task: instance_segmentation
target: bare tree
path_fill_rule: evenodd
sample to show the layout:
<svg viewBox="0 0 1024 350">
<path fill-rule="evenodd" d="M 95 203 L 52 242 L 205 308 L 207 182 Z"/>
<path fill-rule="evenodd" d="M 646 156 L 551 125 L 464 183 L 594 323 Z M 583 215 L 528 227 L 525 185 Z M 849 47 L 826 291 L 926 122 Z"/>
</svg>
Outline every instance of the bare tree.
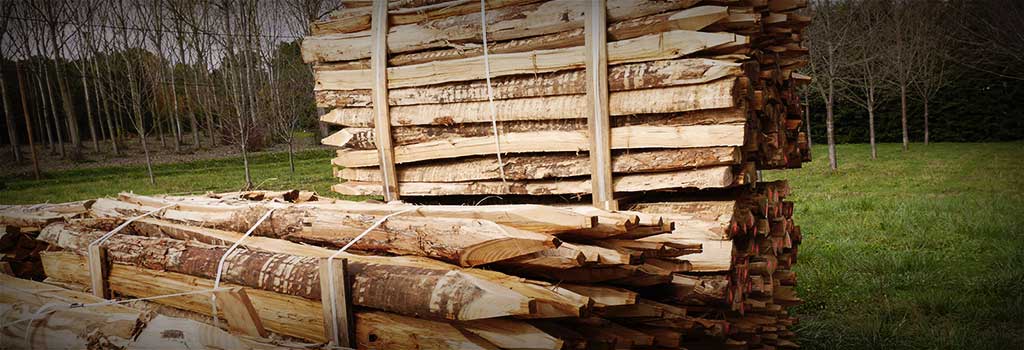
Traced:
<svg viewBox="0 0 1024 350">
<path fill-rule="evenodd" d="M 872 159 L 877 159 L 877 151 L 875 127 L 875 115 L 876 109 L 886 95 L 882 90 L 886 87 L 891 73 L 890 66 L 886 64 L 887 56 L 891 45 L 886 35 L 886 27 L 888 18 L 887 13 L 891 8 L 890 2 L 882 0 L 861 0 L 856 3 L 855 21 L 856 31 L 861 39 L 854 41 L 849 59 L 854 62 L 850 65 L 849 80 L 850 89 L 844 94 L 846 99 L 859 105 L 865 109 L 868 114 L 869 139 Z"/>
<path fill-rule="evenodd" d="M 142 54 L 145 36 L 130 29 L 145 21 L 140 17 L 141 12 L 142 0 L 135 0 L 131 3 L 126 3 L 133 0 L 111 0 L 114 2 L 113 15 L 115 26 L 115 35 L 120 41 L 122 50 L 119 55 L 124 66 L 124 73 L 127 79 L 128 98 L 125 104 L 131 109 L 132 118 L 130 120 L 138 135 L 143 149 L 150 184 L 155 184 L 155 178 L 152 167 L 152 163 L 146 139 L 147 130 L 144 117 L 143 105 L 147 92 L 141 73 L 145 68 L 145 63 Z"/>
<path fill-rule="evenodd" d="M 955 26 L 955 30 L 947 30 L 943 39 L 952 41 L 962 49 L 961 54 L 952 58 L 960 58 L 958 63 L 969 68 L 1011 79 L 1024 80 L 1024 2 L 1017 0 L 995 0 L 981 1 L 959 0 L 953 2 L 954 8 L 950 11 L 954 14 L 946 24 Z"/>
<path fill-rule="evenodd" d="M 67 119 L 68 132 L 76 154 L 81 150 L 81 141 L 74 106 L 61 64 L 64 57 L 63 52 L 65 43 L 68 42 L 69 31 L 66 30 L 67 25 L 73 22 L 77 9 L 74 2 L 63 0 L 37 0 L 28 2 L 29 7 L 33 9 L 36 14 L 46 25 L 46 32 L 49 37 L 50 48 L 54 64 L 55 78 L 63 109 Z"/>
<path fill-rule="evenodd" d="M 814 79 L 812 86 L 819 94 L 825 104 L 826 110 L 826 127 L 830 169 L 837 170 L 838 166 L 834 134 L 834 107 L 837 97 L 846 86 L 845 75 L 851 65 L 849 53 L 856 37 L 854 33 L 854 23 L 849 3 L 830 0 L 820 0 L 812 3 L 810 7 L 814 20 L 807 31 L 807 38 L 810 49 L 811 62 L 809 66 L 810 72 Z"/>
<path fill-rule="evenodd" d="M 2 69 L 0 69 L 0 97 L 2 100 L 8 137 L 13 155 L 16 162 L 22 162 L 21 153 L 19 145 L 18 135 L 13 114 L 13 108 L 8 98 L 7 83 Z M 9 35 L 8 30 L 14 10 L 14 2 L 6 2 L 0 5 L 0 62 L 6 59 L 11 55 L 10 49 L 14 45 L 8 46 L 5 42 Z"/>
<path fill-rule="evenodd" d="M 909 150 L 909 135 L 907 109 L 908 103 L 908 91 L 920 76 L 920 70 L 917 66 L 923 49 L 923 44 L 927 41 L 936 39 L 923 36 L 919 26 L 927 19 L 922 9 L 931 5 L 920 1 L 902 1 L 896 3 L 892 10 L 888 11 L 889 17 L 887 28 L 889 29 L 887 34 L 893 41 L 888 57 L 892 85 L 898 90 L 900 101 L 903 151 Z"/>
<path fill-rule="evenodd" d="M 936 40 L 922 40 L 915 65 L 918 69 L 913 86 L 923 105 L 924 144 L 928 145 L 930 140 L 929 117 L 929 103 L 941 89 L 948 84 L 952 70 L 948 69 L 948 64 L 952 56 L 953 40 L 942 40 L 943 34 L 946 30 L 946 7 L 942 4 L 934 4 L 921 12 L 922 18 L 919 25 L 919 30 L 922 35 Z"/>
</svg>

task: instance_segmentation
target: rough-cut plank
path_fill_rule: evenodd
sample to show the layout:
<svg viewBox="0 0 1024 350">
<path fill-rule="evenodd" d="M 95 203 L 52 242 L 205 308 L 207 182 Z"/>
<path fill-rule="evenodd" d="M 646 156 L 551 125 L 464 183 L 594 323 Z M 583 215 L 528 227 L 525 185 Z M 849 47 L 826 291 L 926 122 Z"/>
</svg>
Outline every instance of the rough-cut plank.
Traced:
<svg viewBox="0 0 1024 350">
<path fill-rule="evenodd" d="M 745 71 L 753 69 L 753 63 L 743 64 L 729 61 L 698 58 L 691 58 L 624 64 L 609 67 L 609 91 L 613 92 L 640 89 L 699 84 L 705 83 L 729 76 L 739 76 Z M 492 79 L 493 97 L 497 100 L 532 97 L 577 94 L 583 93 L 585 78 L 583 69 L 547 73 L 500 77 Z M 396 106 L 482 101 L 488 99 L 486 80 L 442 84 L 425 87 L 389 89 L 389 104 Z M 322 90 L 314 92 L 319 107 L 372 107 L 369 90 Z"/>
<path fill-rule="evenodd" d="M 680 30 L 700 30 L 714 23 L 718 18 L 726 15 L 726 7 L 716 6 L 702 6 L 681 11 L 673 11 L 621 21 L 608 26 L 608 35 L 611 40 L 623 40 L 661 31 Z M 490 54 L 521 52 L 584 45 L 583 27 L 572 30 L 549 34 L 497 42 L 489 42 L 488 50 Z M 473 57 L 482 55 L 482 46 L 473 45 L 416 52 L 411 52 L 394 55 L 388 61 L 393 66 L 416 64 L 434 61 Z M 718 30 L 704 30 L 712 33 Z"/>
<path fill-rule="evenodd" d="M 412 315 L 429 315 L 434 317 L 463 320 L 513 315 L 528 315 L 531 311 L 531 300 L 521 294 L 506 290 L 492 283 L 451 270 L 418 269 L 404 266 L 386 265 L 386 259 L 372 259 L 350 255 L 350 269 L 353 275 L 353 302 L 357 305 Z M 244 286 L 316 300 L 320 299 L 319 258 L 281 254 L 253 249 L 238 249 L 226 258 L 222 280 Z M 115 235 L 105 242 L 109 259 L 115 263 L 151 268 L 208 278 L 216 276 L 218 262 L 228 247 L 168 239 Z M 102 231 L 80 232 L 62 224 L 52 224 L 41 232 L 39 239 L 62 248 L 79 251 L 84 250 Z M 430 303 L 436 292 L 447 297 L 445 305 Z"/>
<path fill-rule="evenodd" d="M 429 348 L 444 349 L 473 349 L 490 350 L 498 348 L 477 337 L 464 335 L 459 329 L 447 323 L 374 311 L 356 313 L 356 334 L 358 348 L 417 349 Z M 286 335 L 318 342 L 325 342 L 323 327 L 323 316 L 320 303 L 299 297 L 253 289 L 248 292 L 254 306 L 269 330 Z M 147 297 L 187 292 L 212 288 L 213 280 L 171 272 L 155 270 L 114 263 L 111 268 L 110 283 L 113 290 L 120 294 L 135 297 Z M 88 282 L 84 257 L 68 252 L 44 252 L 41 256 L 48 275 L 57 280 L 70 283 L 81 284 Z M 209 295 L 195 294 L 177 297 L 156 299 L 157 302 L 180 309 L 205 314 L 210 312 Z M 222 283 L 222 287 L 231 287 L 235 285 Z"/>
<path fill-rule="evenodd" d="M 611 149 L 674 148 L 695 148 L 729 146 L 741 146 L 744 142 L 746 128 L 744 124 L 679 126 L 635 126 L 615 127 L 611 129 Z M 495 148 L 494 137 L 460 137 L 395 147 L 397 164 L 428 160 L 490 154 L 494 154 Z M 566 152 L 585 151 L 590 145 L 585 131 L 539 131 L 501 134 L 500 140 L 502 152 L 515 153 L 540 152 Z M 377 166 L 376 151 L 343 149 L 338 151 L 338 157 L 334 161 L 335 165 L 350 167 Z"/>
<path fill-rule="evenodd" d="M 85 201 L 51 204 L 21 205 L 0 205 L 0 225 L 5 225 L 19 227 L 33 227 L 40 228 L 52 222 L 62 221 L 82 215 L 87 211 L 92 201 Z"/>
<path fill-rule="evenodd" d="M 503 349 L 538 350 L 559 350 L 564 345 L 563 341 L 525 322 L 516 321 L 505 319 L 488 319 L 459 323 L 460 328 L 474 334 Z"/>
<path fill-rule="evenodd" d="M 570 179 L 564 179 L 555 181 L 486 181 L 447 183 L 403 183 L 401 194 L 411 196 L 481 195 L 510 195 L 515 194 L 532 195 L 585 194 L 590 192 L 590 180 Z M 642 174 L 634 174 L 618 176 L 614 179 L 613 189 L 617 192 L 634 192 L 664 189 L 687 188 L 723 188 L 731 186 L 734 182 L 730 166 L 715 167 L 662 173 Z M 347 182 L 331 187 L 338 193 L 349 195 L 379 195 L 380 186 L 373 183 L 357 182 Z"/>
<path fill-rule="evenodd" d="M 679 30 L 608 43 L 609 64 L 616 64 L 674 59 L 709 48 L 748 42 L 746 37 L 723 33 L 708 33 Z M 433 62 L 388 68 L 388 87 L 393 88 L 419 86 L 458 81 L 468 81 L 484 79 L 484 70 L 465 69 L 469 67 L 483 67 L 483 57 L 470 58 Z M 518 53 L 497 54 L 489 56 L 492 77 L 522 74 L 532 74 L 582 68 L 584 49 L 581 45 L 575 47 Z M 348 70 L 344 71 L 315 71 L 315 90 L 347 90 L 370 89 L 372 81 L 369 70 Z"/>
<path fill-rule="evenodd" d="M 743 105 L 733 108 L 702 110 L 665 114 L 649 114 L 620 116 L 611 120 L 612 127 L 639 126 L 688 126 L 734 124 L 745 123 L 754 116 Z M 407 145 L 428 142 L 443 138 L 488 136 L 493 138 L 494 133 L 492 123 L 480 123 L 427 125 L 398 126 L 393 128 L 392 136 L 397 145 Z M 522 120 L 497 122 L 499 134 L 545 131 L 586 131 L 586 119 L 553 119 L 551 120 Z M 342 133 L 330 137 L 332 145 L 345 148 L 373 150 L 377 148 L 374 133 L 368 128 L 348 128 Z M 323 118 L 325 122 L 333 123 L 331 118 Z"/>
<path fill-rule="evenodd" d="M 675 202 L 639 203 L 634 205 L 631 210 L 660 216 L 668 221 L 676 223 L 673 233 L 681 238 L 696 239 L 723 240 L 730 239 L 736 229 L 733 216 L 736 211 L 736 201 L 696 201 L 694 202 Z"/>
<path fill-rule="evenodd" d="M 480 8 L 479 2 L 468 0 L 428 0 L 419 2 L 401 1 L 388 1 L 388 20 L 393 25 L 409 24 L 428 20 L 477 12 Z M 344 9 L 332 14 L 330 18 L 314 22 L 310 24 L 311 35 L 321 35 L 335 33 L 349 33 L 370 29 L 371 14 L 370 5 L 355 7 L 346 2 Z M 492 9 L 519 4 L 525 4 L 539 1 L 537 0 L 490 0 L 486 2 L 487 9 Z"/>
<path fill-rule="evenodd" d="M 355 249 L 430 257 L 464 266 L 471 266 L 488 263 L 527 254 L 557 246 L 558 242 L 550 235 L 507 227 L 485 220 L 447 218 L 397 217 L 390 218 L 370 231 L 351 247 Z M 350 242 L 381 219 L 377 216 L 348 213 L 302 205 L 290 206 L 281 204 L 269 219 L 256 230 L 254 234 L 282 238 L 293 241 L 313 243 L 340 247 Z M 239 208 L 228 208 L 215 212 L 207 212 L 180 210 L 167 210 L 156 215 L 162 218 L 191 223 L 201 226 L 243 232 L 253 225 L 252 214 L 257 218 L 270 208 L 255 204 Z M 117 209 L 125 206 L 114 201 L 101 199 L 93 212 L 110 216 L 117 215 Z"/>
<path fill-rule="evenodd" d="M 640 114 L 671 113 L 737 107 L 741 96 L 735 78 L 726 78 L 702 84 L 614 92 L 609 95 L 609 114 L 616 116 Z M 585 117 L 586 96 L 572 95 L 534 97 L 494 101 L 494 119 L 498 121 L 577 119 Z M 392 125 L 440 125 L 489 122 L 492 118 L 488 102 L 482 101 L 393 107 L 390 114 Z M 343 126 L 359 126 L 374 125 L 373 108 L 338 108 L 320 117 L 322 121 Z"/>
<path fill-rule="evenodd" d="M 632 305 L 637 303 L 637 293 L 626 289 L 607 286 L 588 285 L 566 284 L 560 284 L 565 288 L 589 297 L 595 302 L 595 306 L 606 307 L 613 306 Z"/>
<path fill-rule="evenodd" d="M 583 27 L 583 3 L 576 0 L 553 0 L 544 2 L 502 7 L 486 13 L 488 40 L 499 41 L 561 32 Z M 481 23 L 480 13 L 469 13 L 463 15 L 447 17 L 420 23 L 393 26 L 388 33 L 388 47 L 390 54 L 450 46 L 454 45 L 480 43 Z M 318 61 L 346 61 L 369 57 L 370 47 L 366 39 L 371 35 L 368 31 L 353 33 L 320 35 L 304 38 L 302 48 L 303 60 L 308 63 Z M 692 6 L 697 0 L 672 1 L 614 0 L 609 2 L 608 11 L 609 22 L 619 21 Z"/>
<path fill-rule="evenodd" d="M 620 174 L 654 172 L 724 165 L 737 165 L 741 159 L 741 153 L 739 147 L 711 147 L 705 148 L 665 149 L 651 150 L 634 150 L 626 152 L 614 152 L 612 159 L 612 172 Z M 499 165 L 495 156 L 479 156 L 457 159 L 407 164 L 398 168 L 399 182 L 454 182 L 499 179 L 501 175 L 498 169 Z M 503 157 L 505 179 L 510 180 L 531 180 L 583 176 L 589 174 L 589 161 L 585 152 L 536 155 L 507 155 Z M 377 167 L 364 167 L 352 168 L 342 167 L 335 172 L 337 177 L 350 181 L 377 182 L 381 180 Z"/>
</svg>

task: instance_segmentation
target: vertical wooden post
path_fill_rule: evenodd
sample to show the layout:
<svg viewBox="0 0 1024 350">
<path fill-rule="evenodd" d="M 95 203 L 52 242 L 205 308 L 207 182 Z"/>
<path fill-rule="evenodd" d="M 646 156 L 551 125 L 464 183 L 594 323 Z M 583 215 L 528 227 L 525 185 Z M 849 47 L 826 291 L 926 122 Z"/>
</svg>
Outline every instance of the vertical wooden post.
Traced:
<svg viewBox="0 0 1024 350">
<path fill-rule="evenodd" d="M 217 306 L 223 313 L 225 319 L 231 332 L 253 337 L 267 337 L 269 334 L 265 329 L 259 316 L 246 293 L 242 287 L 229 288 L 231 289 L 215 291 Z"/>
<path fill-rule="evenodd" d="M 374 83 L 372 91 L 372 98 L 375 128 L 375 137 L 379 158 L 380 169 L 382 174 L 383 193 L 386 201 L 398 200 L 399 196 L 397 176 L 395 169 L 394 154 L 391 131 L 387 84 L 387 60 L 388 8 L 387 0 L 374 0 L 371 21 L 371 34 L 372 46 L 370 62 L 374 78 Z"/>
<path fill-rule="evenodd" d="M 586 55 L 585 66 L 587 74 L 587 103 L 588 133 L 590 141 L 589 151 L 591 167 L 592 198 L 594 207 L 606 210 L 618 210 L 618 204 L 614 197 L 611 164 L 610 135 L 610 116 L 608 111 L 607 46 L 606 0 L 591 0 L 586 10 L 585 23 L 585 49 Z"/>
<path fill-rule="evenodd" d="M 88 264 L 90 275 L 90 281 L 93 295 L 105 299 L 109 299 L 110 295 L 107 280 L 108 271 L 106 261 L 106 251 L 101 245 L 90 245 L 88 248 Z"/>
<path fill-rule="evenodd" d="M 320 266 L 319 272 L 322 307 L 324 316 L 324 325 L 326 338 L 338 346 L 356 348 L 355 333 L 355 324 L 353 316 L 353 308 L 351 302 L 350 284 L 347 275 L 347 259 L 324 259 Z M 332 272 L 328 268 L 329 264 L 333 265 Z M 334 294 L 329 293 L 333 288 Z"/>
</svg>

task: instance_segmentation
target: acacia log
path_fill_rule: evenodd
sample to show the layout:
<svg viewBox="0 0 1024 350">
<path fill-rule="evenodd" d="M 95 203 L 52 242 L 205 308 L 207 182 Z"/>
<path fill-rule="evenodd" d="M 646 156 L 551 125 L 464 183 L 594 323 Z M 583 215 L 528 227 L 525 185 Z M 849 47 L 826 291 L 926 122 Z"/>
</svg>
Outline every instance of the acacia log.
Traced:
<svg viewBox="0 0 1024 350">
<path fill-rule="evenodd" d="M 608 57 L 610 65 L 672 59 L 679 58 L 705 49 L 748 42 L 746 37 L 723 33 L 710 33 L 678 30 L 608 43 Z M 582 68 L 585 49 L 581 46 L 574 47 L 490 55 L 490 76 L 495 77 L 522 74 L 533 74 Z M 388 68 L 388 88 L 422 86 L 450 82 L 480 80 L 485 78 L 483 70 L 469 69 L 465 67 L 483 67 L 484 62 L 482 56 L 442 61 L 433 61 L 426 63 Z M 315 90 L 349 90 L 370 89 L 370 70 L 344 70 L 340 71 L 314 71 Z"/>
<path fill-rule="evenodd" d="M 355 313 L 357 349 L 421 349 L 425 348 L 448 349 L 496 349 L 498 348 L 477 337 L 465 335 L 457 328 L 448 323 L 403 316 L 377 311 Z M 286 335 L 318 342 L 325 342 L 322 310 L 319 302 L 299 297 L 255 289 L 251 289 L 248 293 L 255 308 L 269 330 Z M 172 272 L 147 269 L 125 264 L 112 264 L 109 277 L 111 289 L 117 293 L 138 298 L 187 292 L 212 288 L 212 280 Z M 89 280 L 85 258 L 71 252 L 44 252 L 41 256 L 48 275 L 59 281 L 78 284 L 87 284 Z M 209 295 L 194 294 L 177 297 L 156 299 L 157 302 L 176 308 L 205 314 L 210 312 Z M 221 284 L 225 287 L 234 286 L 230 284 Z"/>
<path fill-rule="evenodd" d="M 614 152 L 612 159 L 612 172 L 620 174 L 653 172 L 739 164 L 741 157 L 740 149 L 736 147 L 711 147 L 705 148 L 663 149 Z M 496 157 L 492 156 L 479 156 L 447 160 L 406 164 L 398 168 L 398 179 L 402 182 L 454 182 L 499 179 L 501 175 Z M 530 180 L 584 176 L 589 174 L 589 159 L 586 153 L 574 153 L 507 155 L 503 157 L 505 180 Z M 382 179 L 377 167 L 365 167 L 351 168 L 343 167 L 335 171 L 336 176 L 349 181 L 378 182 Z"/>
<path fill-rule="evenodd" d="M 611 149 L 674 148 L 699 148 L 743 145 L 747 127 L 743 124 L 727 124 L 722 125 L 672 126 L 627 126 L 611 128 Z M 395 147 L 396 164 L 407 163 L 419 161 L 479 155 L 494 154 L 496 148 L 494 136 L 479 136 L 477 137 L 455 137 Z M 502 152 L 515 153 L 544 152 L 568 152 L 585 151 L 590 147 L 586 131 L 536 131 L 532 132 L 506 133 L 499 136 Z M 333 164 L 346 167 L 358 167 L 375 166 L 379 163 L 374 150 L 362 150 L 340 149 Z M 345 139 L 348 131 L 342 130 L 325 140 L 325 144 L 334 145 L 333 139 Z"/>
<path fill-rule="evenodd" d="M 506 290 L 491 282 L 463 274 L 456 270 L 445 270 L 386 264 L 384 259 L 368 259 L 350 255 L 349 268 L 353 276 L 353 302 L 357 305 L 405 314 L 462 320 L 515 315 L 528 315 L 531 311 L 531 299 L 521 294 Z M 319 268 L 320 258 L 273 253 L 261 250 L 243 248 L 231 253 L 225 261 L 222 279 L 226 282 L 283 294 L 298 296 L 313 300 L 320 300 Z M 215 278 L 219 259 L 226 253 L 227 247 L 168 239 L 114 235 L 103 244 L 111 262 L 191 275 L 203 278 Z M 84 253 L 85 248 L 104 231 L 79 232 L 68 226 L 58 223 L 49 226 L 40 233 L 39 239 L 56 246 Z M 447 297 L 442 304 L 431 303 L 436 292 Z"/>
<path fill-rule="evenodd" d="M 485 181 L 446 183 L 426 183 L 412 182 L 402 183 L 400 194 L 410 196 L 485 195 L 510 195 L 514 194 L 533 195 L 584 194 L 591 191 L 590 179 L 563 179 L 548 181 Z M 661 173 L 623 175 L 615 177 L 613 187 L 615 192 L 634 192 L 664 189 L 689 188 L 723 188 L 731 186 L 734 182 L 731 169 L 728 165 L 708 168 Z M 345 195 L 380 195 L 380 184 L 361 182 L 347 182 L 332 186 L 332 190 Z"/>
<path fill-rule="evenodd" d="M 472 266 L 506 259 L 554 247 L 560 242 L 549 235 L 507 227 L 485 220 L 442 218 L 403 217 L 397 216 L 389 219 L 376 227 L 351 246 L 355 249 L 430 257 L 465 266 Z M 282 238 L 293 241 L 341 247 L 350 242 L 379 220 L 378 216 L 345 213 L 308 206 L 292 206 L 281 204 L 268 220 L 257 229 L 254 234 Z M 271 207 L 255 204 L 233 210 L 229 209 L 216 212 L 169 210 L 159 213 L 157 217 L 209 227 L 240 232 L 247 231 L 259 217 Z M 134 210 L 131 204 L 102 199 L 93 212 L 106 216 L 119 216 L 117 210 Z"/>
</svg>

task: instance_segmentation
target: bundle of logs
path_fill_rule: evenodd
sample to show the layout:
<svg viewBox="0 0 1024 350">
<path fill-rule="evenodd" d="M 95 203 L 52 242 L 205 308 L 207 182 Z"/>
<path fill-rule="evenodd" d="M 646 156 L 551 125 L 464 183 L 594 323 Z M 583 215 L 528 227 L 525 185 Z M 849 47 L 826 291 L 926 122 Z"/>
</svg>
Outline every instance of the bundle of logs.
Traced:
<svg viewBox="0 0 1024 350">
<path fill-rule="evenodd" d="M 646 203 L 630 203 L 629 210 L 609 212 L 586 206 L 506 205 L 458 206 L 357 202 L 320 198 L 307 192 L 254 192 L 192 196 L 145 196 L 128 194 L 64 206 L 9 206 L 0 208 L 0 225 L 35 234 L 46 282 L 66 289 L 87 290 L 91 282 L 89 244 L 119 225 L 146 212 L 152 214 L 132 221 L 102 244 L 108 271 L 103 278 L 114 298 L 146 298 L 205 290 L 212 287 L 222 258 L 221 288 L 243 288 L 268 338 L 241 340 L 222 334 L 214 338 L 229 348 L 292 347 L 296 341 L 319 344 L 327 342 L 322 299 L 326 290 L 321 277 L 321 263 L 343 245 L 356 241 L 341 257 L 347 259 L 357 348 L 369 349 L 589 349 L 734 347 L 743 348 L 795 347 L 786 308 L 800 301 L 794 293 L 795 274 L 789 269 L 795 261 L 801 232 L 791 219 L 793 204 L 784 200 L 789 188 L 784 181 L 708 193 L 652 196 Z M 137 329 L 157 327 L 137 309 L 103 307 L 72 309 L 37 316 L 28 334 L 23 326 L 2 330 L 5 342 L 51 344 L 131 343 L 149 331 L 88 326 L 127 313 Z M 196 333 L 209 332 L 211 310 L 209 294 L 190 294 L 152 300 L 158 312 L 179 321 L 160 321 L 182 340 L 209 342 L 211 338 L 192 339 Z M 0 310 L 5 323 L 33 313 L 50 295 L 34 293 L 33 289 L 52 291 L 63 300 L 83 302 L 58 289 L 38 287 L 23 281 L 13 290 L 4 279 Z M 245 240 L 240 240 L 268 211 L 274 211 Z M 65 329 L 77 316 L 84 323 Z M 229 246 L 240 241 L 240 247 L 227 254 Z"/>
<path fill-rule="evenodd" d="M 591 193 L 587 97 L 589 73 L 585 67 L 584 22 L 587 0 L 516 0 L 486 1 L 486 26 L 482 25 L 480 2 L 419 0 L 390 2 L 386 37 L 388 118 L 398 189 L 401 196 L 493 195 L 575 195 Z M 801 125 L 803 115 L 796 88 L 811 79 L 794 71 L 808 62 L 807 49 L 801 46 L 801 33 L 811 19 L 795 12 L 806 5 L 806 0 L 665 1 L 655 0 L 607 0 L 607 74 L 610 164 L 616 193 L 685 188 L 726 188 L 756 182 L 756 169 L 796 168 L 811 157 Z M 314 65 L 316 104 L 329 110 L 320 121 L 343 128 L 321 141 L 340 148 L 334 161 L 335 175 L 344 181 L 332 189 L 347 195 L 382 195 L 382 177 L 375 130 L 374 75 L 370 59 L 373 45 L 369 2 L 350 2 L 349 6 L 312 25 L 312 34 L 302 42 L 303 59 Z M 488 37 L 485 59 L 482 36 Z"/>
</svg>

